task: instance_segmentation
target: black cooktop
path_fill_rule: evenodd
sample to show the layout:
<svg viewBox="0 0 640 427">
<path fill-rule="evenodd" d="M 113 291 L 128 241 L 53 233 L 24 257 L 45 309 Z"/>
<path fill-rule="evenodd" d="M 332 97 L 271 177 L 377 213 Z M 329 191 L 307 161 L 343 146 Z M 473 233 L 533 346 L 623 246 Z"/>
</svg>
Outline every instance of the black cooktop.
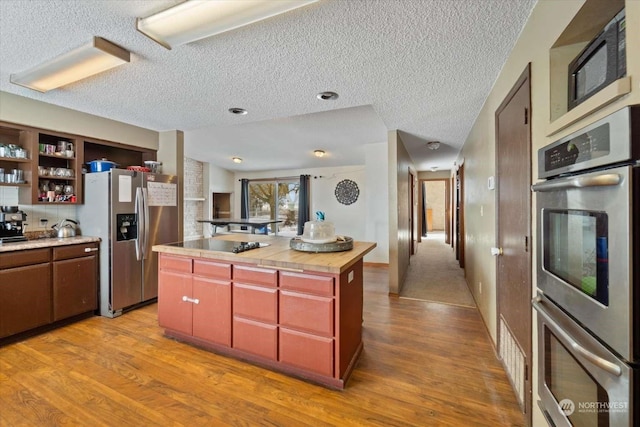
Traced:
<svg viewBox="0 0 640 427">
<path fill-rule="evenodd" d="M 189 249 L 208 250 L 213 251 L 237 253 L 268 246 L 269 244 L 265 243 L 242 241 L 241 242 L 212 239 L 198 239 L 200 240 L 195 240 L 173 243 L 166 245 Z"/>
</svg>

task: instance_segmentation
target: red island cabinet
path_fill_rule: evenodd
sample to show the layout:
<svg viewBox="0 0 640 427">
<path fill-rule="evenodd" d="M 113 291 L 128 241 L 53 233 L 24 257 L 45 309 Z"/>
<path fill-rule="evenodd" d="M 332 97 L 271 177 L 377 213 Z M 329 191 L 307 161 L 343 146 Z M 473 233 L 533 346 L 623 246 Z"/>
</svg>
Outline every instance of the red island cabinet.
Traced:
<svg viewBox="0 0 640 427">
<path fill-rule="evenodd" d="M 165 335 L 282 372 L 334 388 L 342 389 L 354 368 L 362 349 L 363 279 L 363 267 L 362 256 L 376 245 L 364 244 L 358 252 L 332 254 L 323 259 L 336 261 L 338 272 L 312 270 L 297 267 L 273 266 L 255 263 L 227 261 L 229 255 L 213 259 L 213 253 L 204 251 L 207 257 L 193 257 L 190 253 L 174 254 L 175 248 L 156 247 L 160 255 L 158 313 L 160 326 L 165 328 Z M 297 257 L 317 258 L 296 253 Z M 344 267 L 337 263 L 340 259 L 344 260 Z"/>
<path fill-rule="evenodd" d="M 278 354 L 278 292 L 277 288 L 278 274 L 277 270 L 268 269 L 239 265 L 234 265 L 233 274 L 233 348 L 242 351 L 263 357 L 270 360 L 277 360 Z"/>
<path fill-rule="evenodd" d="M 334 326 L 335 322 L 334 303 L 334 278 L 330 276 L 323 276 L 282 271 L 280 275 L 279 332 L 279 360 L 283 363 L 327 376 L 334 376 Z"/>
<path fill-rule="evenodd" d="M 164 254 L 160 254 L 159 271 L 158 320 L 161 327 L 196 338 L 226 346 L 231 346 L 231 316 L 230 312 L 231 302 L 231 264 L 221 263 Z"/>
</svg>

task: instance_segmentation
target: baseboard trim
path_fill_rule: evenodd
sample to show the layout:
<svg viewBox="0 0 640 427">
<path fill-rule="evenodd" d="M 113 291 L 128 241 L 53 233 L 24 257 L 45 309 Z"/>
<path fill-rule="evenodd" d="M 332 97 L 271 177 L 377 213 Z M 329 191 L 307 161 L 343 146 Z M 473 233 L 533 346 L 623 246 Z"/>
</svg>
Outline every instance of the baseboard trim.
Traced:
<svg viewBox="0 0 640 427">
<path fill-rule="evenodd" d="M 385 263 L 369 262 L 364 262 L 363 265 L 365 267 L 389 267 L 389 263 Z"/>
</svg>

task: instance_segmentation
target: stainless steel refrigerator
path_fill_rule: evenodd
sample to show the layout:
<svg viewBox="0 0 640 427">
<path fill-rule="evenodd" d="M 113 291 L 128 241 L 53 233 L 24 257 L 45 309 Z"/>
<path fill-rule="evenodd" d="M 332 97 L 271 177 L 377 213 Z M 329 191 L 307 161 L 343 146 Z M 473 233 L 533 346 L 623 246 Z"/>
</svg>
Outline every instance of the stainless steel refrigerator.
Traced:
<svg viewBox="0 0 640 427">
<path fill-rule="evenodd" d="M 157 254 L 151 251 L 153 245 L 178 241 L 178 181 L 176 176 L 147 173 L 127 170 L 113 169 L 107 172 L 91 173 L 85 175 L 84 204 L 78 206 L 79 227 L 84 235 L 101 237 L 100 250 L 100 315 L 108 317 L 118 317 L 123 311 L 154 299 L 158 294 L 158 269 Z"/>
</svg>

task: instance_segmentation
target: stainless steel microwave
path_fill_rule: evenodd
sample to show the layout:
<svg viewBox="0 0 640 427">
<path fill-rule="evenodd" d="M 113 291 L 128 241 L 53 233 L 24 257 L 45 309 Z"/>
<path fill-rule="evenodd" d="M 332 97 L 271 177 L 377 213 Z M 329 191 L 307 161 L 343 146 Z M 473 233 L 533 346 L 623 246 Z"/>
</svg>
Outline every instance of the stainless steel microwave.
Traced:
<svg viewBox="0 0 640 427">
<path fill-rule="evenodd" d="M 626 75 L 626 42 L 625 29 L 626 25 L 625 12 L 623 8 L 604 28 L 569 65 L 568 80 L 569 93 L 568 98 L 568 110 L 572 109 L 614 81 Z"/>
</svg>

